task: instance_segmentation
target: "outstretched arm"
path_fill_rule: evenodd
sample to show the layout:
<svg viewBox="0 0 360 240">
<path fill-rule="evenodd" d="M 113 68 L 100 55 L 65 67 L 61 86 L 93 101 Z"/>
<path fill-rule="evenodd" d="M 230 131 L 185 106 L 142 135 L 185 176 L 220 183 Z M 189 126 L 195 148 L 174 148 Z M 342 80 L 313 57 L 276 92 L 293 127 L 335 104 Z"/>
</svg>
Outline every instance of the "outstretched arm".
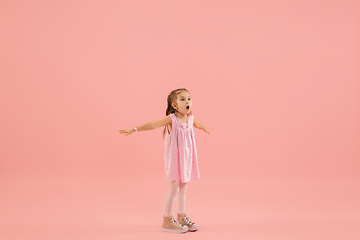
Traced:
<svg viewBox="0 0 360 240">
<path fill-rule="evenodd" d="M 152 130 L 160 127 L 171 123 L 171 117 L 169 116 L 167 116 L 162 119 L 161 120 L 148 122 L 139 126 L 136 127 L 136 126 L 130 129 L 123 129 L 119 130 L 120 134 L 122 133 L 126 133 L 125 137 L 126 136 L 132 134 L 134 131 L 135 133 L 135 127 L 137 128 L 137 132 L 138 131 Z"/>
<path fill-rule="evenodd" d="M 199 121 L 195 119 L 194 120 L 194 125 L 196 128 L 204 130 L 206 133 L 210 134 L 209 131 L 211 129 L 210 126 L 206 125 L 204 125 Z"/>
</svg>

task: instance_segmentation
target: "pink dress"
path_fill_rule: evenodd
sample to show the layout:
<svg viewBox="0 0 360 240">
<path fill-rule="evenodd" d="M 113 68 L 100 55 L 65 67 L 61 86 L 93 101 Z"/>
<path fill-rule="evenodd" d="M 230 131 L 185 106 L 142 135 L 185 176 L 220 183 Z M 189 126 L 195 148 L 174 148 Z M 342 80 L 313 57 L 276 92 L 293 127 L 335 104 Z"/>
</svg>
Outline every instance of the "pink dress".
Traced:
<svg viewBox="0 0 360 240">
<path fill-rule="evenodd" d="M 193 125 L 194 118 L 193 115 L 188 115 L 188 123 L 182 123 L 174 113 L 168 115 L 172 120 L 172 130 L 170 134 L 168 132 L 168 126 L 166 126 L 165 141 L 165 152 L 164 156 L 165 164 L 165 170 L 166 176 L 169 180 L 173 181 L 177 180 L 181 180 L 181 182 L 187 182 L 191 180 L 198 179 L 200 178 L 199 172 L 197 155 Z"/>
</svg>

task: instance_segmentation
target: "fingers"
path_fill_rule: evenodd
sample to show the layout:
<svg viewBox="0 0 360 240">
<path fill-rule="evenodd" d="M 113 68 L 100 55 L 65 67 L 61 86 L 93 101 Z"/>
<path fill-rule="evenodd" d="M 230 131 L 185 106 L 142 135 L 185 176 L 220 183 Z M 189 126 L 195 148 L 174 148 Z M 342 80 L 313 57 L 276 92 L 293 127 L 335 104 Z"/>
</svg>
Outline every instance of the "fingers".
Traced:
<svg viewBox="0 0 360 240">
<path fill-rule="evenodd" d="M 207 128 L 206 128 L 205 132 L 209 134 L 210 134 L 209 130 L 212 128 L 209 127 Z"/>
<path fill-rule="evenodd" d="M 210 126 L 206 125 L 205 125 L 203 129 L 206 133 L 210 134 L 209 131 L 211 128 Z"/>
<path fill-rule="evenodd" d="M 125 133 L 127 133 L 125 136 L 129 135 L 129 131 L 126 130 L 126 129 L 123 129 L 119 130 L 119 132 L 120 134 Z"/>
<path fill-rule="evenodd" d="M 120 134 L 124 134 L 125 132 L 125 136 L 127 136 L 131 134 L 132 133 L 130 129 L 123 129 L 119 130 L 119 132 Z"/>
</svg>

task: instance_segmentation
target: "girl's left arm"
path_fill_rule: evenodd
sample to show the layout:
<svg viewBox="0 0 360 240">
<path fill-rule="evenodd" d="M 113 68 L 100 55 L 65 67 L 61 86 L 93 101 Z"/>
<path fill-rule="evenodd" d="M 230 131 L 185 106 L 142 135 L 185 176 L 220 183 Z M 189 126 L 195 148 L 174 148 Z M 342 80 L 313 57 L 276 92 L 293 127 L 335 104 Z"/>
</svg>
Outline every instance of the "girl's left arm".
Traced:
<svg viewBox="0 0 360 240">
<path fill-rule="evenodd" d="M 195 119 L 194 120 L 194 127 L 196 127 L 196 128 L 204 130 L 206 133 L 210 134 L 209 130 L 211 129 L 210 126 L 202 124 L 201 122 Z"/>
</svg>

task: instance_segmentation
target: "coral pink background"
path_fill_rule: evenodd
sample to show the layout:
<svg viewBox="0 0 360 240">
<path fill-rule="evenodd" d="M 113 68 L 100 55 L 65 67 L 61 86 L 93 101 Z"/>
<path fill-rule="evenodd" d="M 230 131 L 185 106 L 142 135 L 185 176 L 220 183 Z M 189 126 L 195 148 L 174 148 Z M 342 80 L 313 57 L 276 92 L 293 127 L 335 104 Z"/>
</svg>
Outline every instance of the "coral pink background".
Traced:
<svg viewBox="0 0 360 240">
<path fill-rule="evenodd" d="M 265 1 L 187 1 L 30 1 L 1 1 L 0 6 L 0 98 L 1 102 L 0 201 L 0 239 L 162 239 L 181 236 L 161 231 L 163 209 L 167 191 L 167 183 L 164 170 L 162 128 L 126 136 L 119 134 L 118 130 L 161 119 L 165 116 L 167 96 L 172 89 L 186 87 L 192 94 L 194 118 L 212 127 L 210 135 L 195 129 L 201 178 L 188 184 L 186 213 L 201 227 L 198 232 L 185 234 L 188 239 L 359 239 L 360 206 L 360 2 L 347 0 Z"/>
</svg>

